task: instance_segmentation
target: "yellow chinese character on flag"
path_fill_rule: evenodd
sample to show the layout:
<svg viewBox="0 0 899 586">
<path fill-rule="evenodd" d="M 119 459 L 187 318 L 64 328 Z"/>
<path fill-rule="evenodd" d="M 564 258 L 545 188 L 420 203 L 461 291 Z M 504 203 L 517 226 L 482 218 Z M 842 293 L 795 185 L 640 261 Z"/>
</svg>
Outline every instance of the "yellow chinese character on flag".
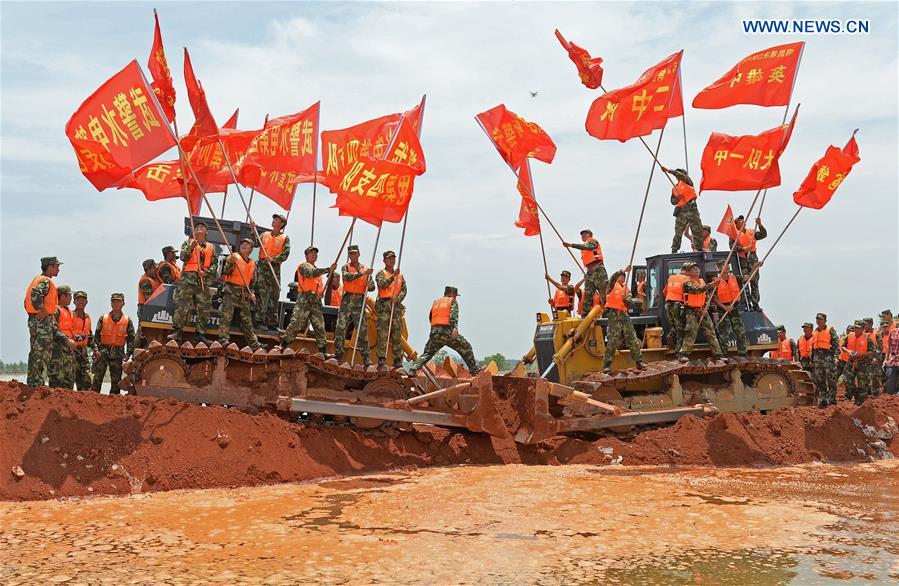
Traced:
<svg viewBox="0 0 899 586">
<path fill-rule="evenodd" d="M 632 111 L 639 112 L 637 120 L 641 119 L 642 115 L 648 107 L 653 97 L 648 95 L 647 94 L 645 89 L 639 94 L 633 96 Z"/>
<path fill-rule="evenodd" d="M 143 93 L 141 88 L 134 88 L 130 90 L 133 106 L 137 108 L 141 114 L 143 125 L 147 132 L 151 132 L 153 127 L 160 127 L 160 123 L 151 109 L 146 97 Z"/>
<path fill-rule="evenodd" d="M 155 165 L 147 168 L 147 178 L 156 182 L 163 183 L 171 172 L 169 165 Z"/>
<path fill-rule="evenodd" d="M 826 178 L 830 175 L 830 170 L 827 165 L 823 165 L 817 170 L 816 178 L 818 182 L 824 182 Z"/>
<path fill-rule="evenodd" d="M 759 68 L 752 68 L 747 74 L 747 84 L 752 84 L 760 82 L 763 78 L 763 71 Z"/>
<path fill-rule="evenodd" d="M 781 65 L 776 67 L 772 70 L 768 80 L 768 83 L 774 82 L 783 83 L 784 79 L 785 71 L 786 67 L 783 65 Z"/>
<path fill-rule="evenodd" d="M 724 162 L 727 160 L 729 152 L 726 150 L 717 150 L 714 156 L 714 159 L 719 167 Z"/>
<path fill-rule="evenodd" d="M 609 101 L 604 105 L 606 106 L 605 110 L 601 116 L 601 120 L 605 120 L 608 118 L 609 122 L 613 122 L 615 112 L 620 104 Z"/>
</svg>

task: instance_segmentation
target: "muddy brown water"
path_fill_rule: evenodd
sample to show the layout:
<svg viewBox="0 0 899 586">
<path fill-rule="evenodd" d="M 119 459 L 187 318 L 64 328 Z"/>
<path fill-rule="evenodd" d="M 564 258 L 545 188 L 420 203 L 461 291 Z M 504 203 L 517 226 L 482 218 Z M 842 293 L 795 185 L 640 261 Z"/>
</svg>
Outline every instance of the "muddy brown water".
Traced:
<svg viewBox="0 0 899 586">
<path fill-rule="evenodd" d="M 22 503 L 0 503 L 0 583 L 136 584 L 241 583 L 413 584 L 753 584 L 886 583 L 899 581 L 899 461 L 889 461 L 849 466 L 816 465 L 761 469 L 690 469 L 569 466 L 505 466 L 436 468 L 252 488 L 188 491 Z"/>
</svg>

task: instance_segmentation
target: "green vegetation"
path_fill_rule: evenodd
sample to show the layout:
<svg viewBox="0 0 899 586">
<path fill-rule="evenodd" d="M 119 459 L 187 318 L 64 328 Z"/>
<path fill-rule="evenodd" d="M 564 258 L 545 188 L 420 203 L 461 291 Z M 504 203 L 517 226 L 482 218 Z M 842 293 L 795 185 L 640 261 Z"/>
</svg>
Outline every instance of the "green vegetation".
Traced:
<svg viewBox="0 0 899 586">
<path fill-rule="evenodd" d="M 0 360 L 0 374 L 23 374 L 27 373 L 27 363 L 22 361 L 11 363 L 6 363 Z"/>
</svg>

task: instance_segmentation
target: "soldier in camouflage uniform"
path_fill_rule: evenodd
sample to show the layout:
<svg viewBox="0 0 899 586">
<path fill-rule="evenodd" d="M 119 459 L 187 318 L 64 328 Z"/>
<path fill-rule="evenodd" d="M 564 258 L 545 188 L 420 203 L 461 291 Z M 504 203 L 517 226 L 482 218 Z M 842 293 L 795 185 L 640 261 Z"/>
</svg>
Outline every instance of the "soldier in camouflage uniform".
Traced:
<svg viewBox="0 0 899 586">
<path fill-rule="evenodd" d="M 740 215 L 734 221 L 734 225 L 739 234 L 736 249 L 738 260 L 738 265 L 743 272 L 741 276 L 748 275 L 754 268 L 757 263 L 761 267 L 756 250 L 756 242 L 767 237 L 767 232 L 758 216 L 755 221 L 756 227 L 754 231 L 746 228 L 744 216 Z M 750 304 L 753 311 L 762 311 L 760 304 L 759 281 L 760 271 L 755 271 L 748 288 Z M 730 247 L 734 249 L 735 240 L 731 238 L 729 242 Z"/>
<path fill-rule="evenodd" d="M 861 405 L 868 397 L 871 390 L 871 379 L 874 355 L 876 351 L 875 341 L 865 331 L 865 320 L 857 320 L 854 325 L 854 331 L 849 340 L 850 353 L 849 364 L 842 374 L 842 381 L 845 385 L 847 398 L 854 398 L 856 404 Z M 859 346 L 853 351 L 853 337 Z"/>
<path fill-rule="evenodd" d="M 728 344 L 731 339 L 735 340 L 738 356 L 747 356 L 747 343 L 741 311 L 741 298 L 738 292 L 745 282 L 745 278 L 729 273 L 729 265 L 722 260 L 718 265 L 720 277 L 713 293 L 713 304 L 719 311 L 721 316 L 718 322 L 718 340 L 721 350 L 726 353 L 729 348 Z M 736 298 L 731 301 L 730 297 L 736 292 Z"/>
<path fill-rule="evenodd" d="M 674 176 L 677 181 L 671 192 L 671 204 L 674 205 L 675 229 L 671 247 L 671 253 L 677 253 L 680 249 L 684 233 L 689 226 L 693 251 L 703 251 L 703 226 L 698 208 L 695 191 L 692 180 L 684 169 L 670 169 L 662 167 L 663 172 Z"/>
<path fill-rule="evenodd" d="M 611 277 L 606 299 L 606 314 L 608 318 L 606 335 L 607 339 L 604 358 L 604 372 L 610 372 L 612 363 L 618 349 L 623 343 L 627 345 L 636 364 L 637 368 L 645 368 L 641 351 L 641 343 L 637 336 L 627 311 L 628 308 L 641 305 L 632 299 L 625 285 L 626 275 L 632 267 L 628 267 L 615 272 Z"/>
<path fill-rule="evenodd" d="M 52 344 L 54 340 L 62 340 L 67 337 L 59 331 L 55 321 L 56 307 L 58 300 L 57 290 L 51 279 L 59 274 L 59 267 L 62 263 L 55 257 L 41 257 L 41 273 L 32 280 L 27 289 L 25 299 L 25 308 L 28 315 L 28 326 L 30 338 L 30 349 L 28 360 L 27 385 L 32 386 L 42 386 L 47 376 L 48 366 L 51 358 Z M 74 345 L 74 341 L 68 340 L 70 347 Z"/>
<path fill-rule="evenodd" d="M 319 250 L 313 246 L 305 248 L 305 262 L 301 263 L 297 270 L 299 279 L 298 283 L 297 300 L 288 326 L 282 338 L 281 346 L 286 347 L 300 335 L 305 334 L 310 324 L 314 332 L 317 346 L 321 353 L 326 354 L 327 350 L 327 345 L 321 299 L 323 291 L 323 285 L 321 277 L 336 270 L 336 262 L 328 268 L 319 269 L 315 266 Z"/>
<path fill-rule="evenodd" d="M 592 309 L 594 292 L 599 294 L 601 304 L 604 305 L 608 284 L 608 276 L 604 264 L 602 252 L 599 242 L 594 238 L 591 229 L 585 229 L 580 232 L 582 244 L 564 242 L 563 245 L 567 248 L 573 248 L 581 251 L 581 256 L 586 272 L 584 278 L 583 315 L 587 314 Z"/>
<path fill-rule="evenodd" d="M 837 380 L 836 360 L 839 350 L 839 339 L 835 329 L 827 325 L 827 316 L 823 313 L 816 313 L 816 328 L 813 334 L 812 364 L 813 368 L 812 375 L 818 396 L 818 406 L 822 408 L 836 404 Z"/>
<path fill-rule="evenodd" d="M 175 284 L 179 281 L 181 272 L 177 266 L 178 254 L 173 246 L 167 246 L 162 249 L 163 259 L 157 266 L 157 278 L 161 283 L 168 284 Z"/>
<path fill-rule="evenodd" d="M 210 281 L 216 277 L 217 261 L 214 247 L 206 241 L 207 229 L 205 223 L 197 221 L 194 225 L 194 237 L 187 240 L 181 245 L 180 258 L 184 264 L 175 297 L 175 310 L 173 318 L 174 332 L 166 339 L 180 341 L 182 337 L 182 330 L 195 316 L 196 341 L 210 343 L 205 334 L 208 328 L 211 310 Z"/>
<path fill-rule="evenodd" d="M 803 330 L 803 334 L 798 342 L 803 342 L 810 345 L 812 343 L 814 329 L 814 325 L 806 321 L 802 326 Z M 810 352 L 808 356 L 803 356 L 801 349 L 797 348 L 799 352 L 799 361 L 803 369 L 809 372 L 812 372 L 813 368 L 812 358 Z"/>
<path fill-rule="evenodd" d="M 75 309 L 73 313 L 73 320 L 76 346 L 74 350 L 75 366 L 75 386 L 77 390 L 82 391 L 90 390 L 92 384 L 90 359 L 87 349 L 93 342 L 93 333 L 90 321 L 90 316 L 84 311 L 88 301 L 88 297 L 86 291 L 76 291 L 74 295 Z"/>
<path fill-rule="evenodd" d="M 780 350 L 772 350 L 769 357 L 787 359 L 793 361 L 797 361 L 798 355 L 798 348 L 795 340 L 791 339 L 788 341 L 789 349 L 789 354 Z M 776 328 L 779 343 L 783 344 L 787 339 L 786 329 L 784 325 L 778 325 Z"/>
<path fill-rule="evenodd" d="M 339 360 L 343 359 L 345 344 L 348 333 L 359 325 L 360 318 L 365 310 L 365 299 L 367 291 L 373 291 L 375 287 L 371 277 L 372 269 L 364 267 L 359 261 L 360 251 L 358 245 L 351 245 L 347 248 L 349 260 L 341 269 L 341 274 L 343 281 L 343 294 L 338 312 L 334 335 L 335 357 Z M 367 335 L 367 327 L 364 319 L 356 340 L 356 347 L 362 358 L 365 366 L 371 365 L 370 350 Z"/>
<path fill-rule="evenodd" d="M 392 363 L 395 368 L 401 368 L 403 363 L 402 332 L 402 319 L 405 309 L 402 303 L 408 293 L 405 278 L 395 269 L 396 255 L 393 251 L 385 251 L 382 256 L 386 267 L 377 273 L 375 279 L 378 290 L 378 298 L 375 304 L 377 315 L 377 330 L 378 340 L 377 344 L 378 366 L 385 366 L 389 332 L 389 342 L 392 352 Z"/>
<path fill-rule="evenodd" d="M 471 374 L 477 374 L 479 370 L 471 345 L 458 331 L 458 324 L 459 312 L 457 299 L 458 293 L 457 287 L 447 286 L 444 291 L 444 296 L 435 301 L 431 309 L 429 316 L 431 327 L 428 340 L 421 354 L 410 369 L 410 374 L 414 374 L 420 369 L 440 350 L 446 346 L 458 352 L 466 364 Z"/>
<path fill-rule="evenodd" d="M 890 332 L 889 327 L 891 323 L 887 320 L 881 318 L 880 327 L 876 332 L 876 345 L 877 349 L 873 373 L 874 377 L 874 385 L 875 397 L 885 391 L 885 375 L 884 366 L 886 354 L 886 342 Z"/>
<path fill-rule="evenodd" d="M 685 322 L 685 313 L 682 286 L 680 296 L 673 290 L 679 282 L 689 280 L 689 263 L 685 263 L 681 268 L 680 273 L 669 277 L 664 289 L 665 301 L 665 309 L 669 324 L 669 330 L 666 341 L 669 349 L 678 353 L 683 339 Z"/>
<path fill-rule="evenodd" d="M 243 239 L 239 244 L 239 254 L 234 253 L 225 259 L 221 273 L 223 282 L 222 287 L 222 302 L 220 308 L 220 322 L 218 342 L 224 346 L 228 346 L 230 339 L 230 328 L 235 312 L 239 312 L 239 320 L 241 332 L 244 336 L 246 343 L 251 349 L 255 350 L 261 347 L 253 328 L 251 313 L 251 304 L 257 303 L 253 291 L 255 283 L 254 272 L 258 275 L 256 264 L 249 257 L 254 247 L 251 239 Z"/>
<path fill-rule="evenodd" d="M 694 262 L 687 263 L 691 279 L 684 284 L 684 292 L 687 300 L 684 307 L 685 316 L 684 337 L 678 353 L 678 359 L 682 362 L 689 361 L 688 355 L 692 350 L 696 339 L 701 330 L 705 337 L 715 360 L 721 359 L 724 355 L 722 351 L 710 316 L 707 312 L 703 315 L 705 303 L 704 302 L 698 306 L 691 306 L 691 295 L 701 295 L 707 292 L 719 282 L 716 276 L 711 283 L 707 284 L 700 278 L 700 267 Z"/>
<path fill-rule="evenodd" d="M 260 242 L 253 242 L 255 246 L 260 246 L 259 260 L 256 266 L 256 292 L 258 300 L 256 308 L 256 322 L 258 327 L 271 331 L 278 331 L 280 288 L 279 283 L 281 278 L 280 267 L 288 258 L 290 254 L 290 239 L 283 231 L 286 225 L 286 216 L 279 214 L 272 214 L 272 230 L 260 233 Z M 251 223 L 255 233 L 255 224 Z"/>
<path fill-rule="evenodd" d="M 111 383 L 110 394 L 121 394 L 120 385 L 122 377 L 124 361 L 128 359 L 133 351 L 136 338 L 132 320 L 122 312 L 125 301 L 124 293 L 113 293 L 110 299 L 112 310 L 100 317 L 97 323 L 94 335 L 93 356 L 93 381 L 92 390 L 99 393 L 108 367 Z"/>
<path fill-rule="evenodd" d="M 717 251 L 718 245 L 717 240 L 711 236 L 712 230 L 710 226 L 704 224 L 703 229 L 703 251 L 709 252 L 710 251 Z"/>
<path fill-rule="evenodd" d="M 71 288 L 67 285 L 62 285 L 57 288 L 58 302 L 56 313 L 54 317 L 57 328 L 64 334 L 65 338 L 55 338 L 52 345 L 51 356 L 48 366 L 48 386 L 69 389 L 73 388 L 75 380 L 75 366 L 74 349 L 70 346 L 69 341 L 74 341 L 74 334 L 72 328 L 71 311 L 69 307 L 72 295 Z"/>
<path fill-rule="evenodd" d="M 137 346 L 142 348 L 146 346 L 147 342 L 143 336 L 140 323 L 142 318 L 142 308 L 145 302 L 153 293 L 159 285 L 157 265 L 154 259 L 146 259 L 142 264 L 144 272 L 139 279 L 138 286 L 138 299 L 136 316 L 137 318 Z"/>
</svg>

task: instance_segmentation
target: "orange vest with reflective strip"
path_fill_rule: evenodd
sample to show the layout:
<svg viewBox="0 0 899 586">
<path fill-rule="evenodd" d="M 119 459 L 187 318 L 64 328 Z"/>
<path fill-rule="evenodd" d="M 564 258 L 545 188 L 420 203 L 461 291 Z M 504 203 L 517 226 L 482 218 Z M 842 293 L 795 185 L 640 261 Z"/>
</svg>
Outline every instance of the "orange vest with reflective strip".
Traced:
<svg viewBox="0 0 899 586">
<path fill-rule="evenodd" d="M 330 301 L 327 305 L 334 307 L 339 307 L 341 303 L 343 292 L 341 288 L 336 289 L 330 289 Z"/>
<path fill-rule="evenodd" d="M 849 357 L 849 352 L 847 348 L 847 340 L 848 336 L 844 336 L 839 339 L 839 360 L 844 362 L 848 361 Z"/>
<path fill-rule="evenodd" d="M 191 272 L 197 272 L 200 265 L 199 258 L 200 253 L 202 249 L 203 254 L 202 271 L 205 272 L 211 265 L 214 254 L 214 247 L 207 242 L 203 245 L 197 244 L 194 249 L 188 261 L 184 263 L 183 270 L 184 273 Z"/>
<path fill-rule="evenodd" d="M 729 275 L 727 280 L 722 279 L 718 281 L 717 290 L 717 296 L 720 302 L 724 304 L 728 304 L 740 298 L 740 286 L 736 277 Z"/>
<path fill-rule="evenodd" d="M 626 289 L 624 285 L 616 282 L 607 297 L 605 307 L 607 309 L 613 309 L 624 312 L 627 312 L 627 307 L 624 300 L 626 296 Z"/>
<path fill-rule="evenodd" d="M 100 335 L 100 343 L 104 345 L 120 347 L 126 345 L 129 320 L 128 316 L 123 314 L 118 322 L 113 321 L 110 314 L 107 313 L 102 316 L 102 323 Z"/>
<path fill-rule="evenodd" d="M 91 320 L 89 315 L 85 313 L 84 318 L 79 317 L 73 310 L 71 318 L 72 320 L 72 328 L 73 336 L 83 336 L 84 339 L 76 340 L 76 345 L 79 347 L 86 347 L 88 344 L 88 339 L 91 333 Z"/>
<path fill-rule="evenodd" d="M 590 238 L 584 243 L 593 241 L 597 243 L 597 248 L 589 250 L 581 250 L 581 259 L 585 267 L 595 262 L 603 260 L 603 257 L 601 247 L 595 238 Z"/>
<path fill-rule="evenodd" d="M 343 285 L 343 293 L 364 295 L 367 289 L 368 281 L 368 277 L 360 277 L 350 280 L 344 280 Z M 348 263 L 344 268 L 351 274 L 355 274 L 360 273 L 366 270 L 365 266 L 360 264 L 358 270 Z"/>
<path fill-rule="evenodd" d="M 432 304 L 430 322 L 431 326 L 447 326 L 450 324 L 451 310 L 451 306 L 453 301 L 453 297 L 441 297 Z"/>
<path fill-rule="evenodd" d="M 145 303 L 149 297 L 144 295 L 141 285 L 145 281 L 150 283 L 153 291 L 160 285 L 160 281 L 146 275 L 142 275 L 139 280 L 138 287 L 137 303 L 140 305 Z"/>
<path fill-rule="evenodd" d="M 777 351 L 772 351 L 773 357 L 788 360 L 794 360 L 792 353 L 792 349 L 791 344 L 792 340 L 788 338 L 783 339 L 785 340 L 778 342 L 779 347 Z"/>
<path fill-rule="evenodd" d="M 705 305 L 706 299 L 706 292 L 700 293 L 684 293 L 686 304 L 688 307 L 697 308 L 701 308 Z M 702 278 L 696 279 L 691 278 L 690 281 L 699 286 L 703 286 L 706 284 Z"/>
<path fill-rule="evenodd" d="M 251 259 L 245 260 L 238 254 L 235 259 L 233 255 L 231 259 L 233 269 L 231 273 L 223 276 L 223 281 L 241 287 L 248 287 L 252 281 L 253 275 L 256 267 L 255 262 Z"/>
<path fill-rule="evenodd" d="M 58 323 L 57 325 L 60 331 L 70 339 L 74 339 L 73 324 L 72 313 L 70 309 L 66 307 L 60 306 L 58 308 L 59 312 Z"/>
<path fill-rule="evenodd" d="M 324 285 L 322 280 L 322 276 L 316 277 L 303 277 L 299 265 L 297 269 L 298 279 L 298 291 L 306 293 L 314 293 L 319 297 L 324 291 Z"/>
<path fill-rule="evenodd" d="M 177 284 L 179 282 L 181 274 L 181 270 L 175 263 L 164 261 L 158 265 L 157 270 L 157 274 L 160 268 L 164 265 L 169 267 L 171 271 L 173 282 L 173 284 Z M 159 280 L 161 281 L 161 277 Z"/>
<path fill-rule="evenodd" d="M 27 314 L 36 314 L 39 310 L 33 307 L 30 296 L 32 289 L 41 281 L 46 279 L 49 283 L 49 290 L 43 300 L 43 307 L 48 315 L 53 315 L 56 311 L 58 303 L 58 296 L 56 286 L 50 278 L 44 275 L 39 275 L 33 278 L 26 290 L 24 304 Z"/>
<path fill-rule="evenodd" d="M 814 349 L 825 350 L 830 350 L 831 344 L 831 328 L 829 326 L 823 330 L 817 329 L 813 332 L 812 342 L 812 346 Z"/>
<path fill-rule="evenodd" d="M 558 310 L 566 310 L 571 311 L 573 308 L 573 299 L 567 292 L 566 288 L 557 288 L 553 298 L 553 307 Z"/>
<path fill-rule="evenodd" d="M 689 276 L 682 274 L 676 274 L 669 277 L 666 287 L 665 300 L 668 301 L 673 301 L 684 302 L 684 297 L 683 286 L 690 278 Z"/>
<path fill-rule="evenodd" d="M 399 294 L 402 288 L 403 282 L 404 283 L 402 274 L 397 277 L 394 273 L 389 273 L 385 268 L 385 273 L 394 275 L 392 283 L 386 287 L 382 288 L 379 285 L 378 292 L 378 299 L 391 298 L 394 294 Z"/>
<path fill-rule="evenodd" d="M 283 251 L 286 240 L 286 234 L 280 234 L 274 237 L 270 231 L 266 231 L 261 234 L 261 242 L 260 259 L 272 259 Z"/>
<path fill-rule="evenodd" d="M 681 207 L 698 198 L 695 190 L 692 186 L 680 180 L 672 189 L 672 192 L 677 201 L 676 207 Z"/>
<path fill-rule="evenodd" d="M 755 230 L 747 228 L 743 228 L 745 229 L 739 232 L 737 240 L 738 245 L 745 248 L 748 247 L 749 251 L 741 251 L 737 254 L 742 258 L 746 258 L 749 252 L 757 252 Z"/>
<path fill-rule="evenodd" d="M 803 335 L 797 340 L 797 344 L 800 358 L 807 358 L 811 357 L 811 352 L 812 352 L 814 336 L 807 338 Z"/>
</svg>

